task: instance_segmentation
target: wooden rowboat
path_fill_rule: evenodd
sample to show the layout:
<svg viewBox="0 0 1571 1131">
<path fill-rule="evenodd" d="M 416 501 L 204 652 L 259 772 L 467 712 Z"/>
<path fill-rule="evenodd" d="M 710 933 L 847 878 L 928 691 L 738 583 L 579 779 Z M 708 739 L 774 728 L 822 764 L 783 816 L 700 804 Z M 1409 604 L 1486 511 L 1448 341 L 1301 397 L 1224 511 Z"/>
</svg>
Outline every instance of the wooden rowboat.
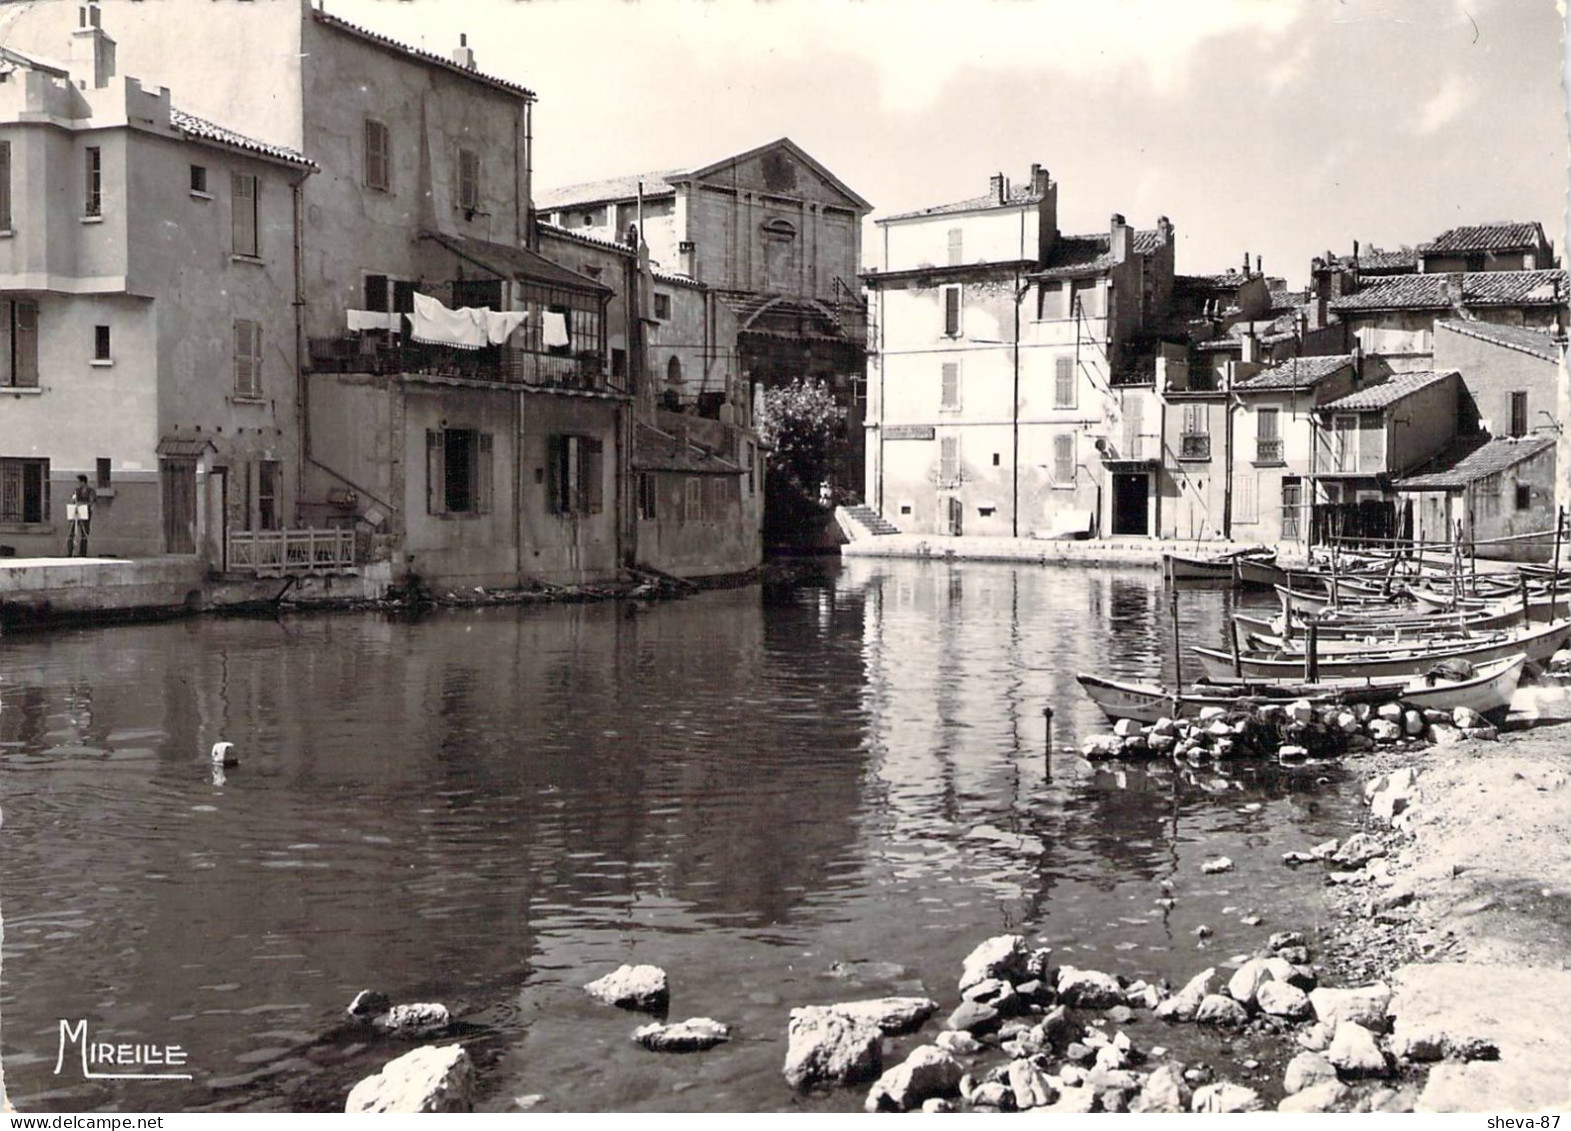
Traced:
<svg viewBox="0 0 1571 1131">
<path fill-rule="evenodd" d="M 1164 578 L 1168 581 L 1232 581 L 1234 577 L 1234 563 L 1239 560 L 1246 559 L 1265 562 L 1275 562 L 1277 552 L 1265 547 L 1251 547 L 1207 557 L 1197 557 L 1172 553 L 1163 553 Z"/>
</svg>

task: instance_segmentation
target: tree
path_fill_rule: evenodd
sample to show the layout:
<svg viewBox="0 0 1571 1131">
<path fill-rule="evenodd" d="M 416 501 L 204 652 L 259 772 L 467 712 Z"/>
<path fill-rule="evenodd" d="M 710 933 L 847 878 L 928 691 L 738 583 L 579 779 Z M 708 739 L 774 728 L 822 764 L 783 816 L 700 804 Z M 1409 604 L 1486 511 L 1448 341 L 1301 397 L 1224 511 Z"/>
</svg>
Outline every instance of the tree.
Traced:
<svg viewBox="0 0 1571 1131">
<path fill-rule="evenodd" d="M 761 441 L 769 451 L 768 464 L 771 471 L 792 481 L 803 493 L 816 499 L 819 484 L 828 478 L 831 470 L 843 456 L 845 446 L 842 412 L 826 382 L 810 378 L 798 378 L 785 385 L 764 391 L 757 415 L 757 428 Z"/>
</svg>

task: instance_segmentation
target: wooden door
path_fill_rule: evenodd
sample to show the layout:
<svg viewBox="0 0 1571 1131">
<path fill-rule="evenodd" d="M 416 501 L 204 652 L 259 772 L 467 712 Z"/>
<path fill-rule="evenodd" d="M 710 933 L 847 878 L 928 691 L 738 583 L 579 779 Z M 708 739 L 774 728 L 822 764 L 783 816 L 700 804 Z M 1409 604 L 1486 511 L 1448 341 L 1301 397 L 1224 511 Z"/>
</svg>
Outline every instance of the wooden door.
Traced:
<svg viewBox="0 0 1571 1131">
<path fill-rule="evenodd" d="M 162 459 L 160 463 L 160 478 L 162 499 L 164 552 L 171 554 L 194 554 L 196 525 L 196 461 L 192 459 Z"/>
</svg>

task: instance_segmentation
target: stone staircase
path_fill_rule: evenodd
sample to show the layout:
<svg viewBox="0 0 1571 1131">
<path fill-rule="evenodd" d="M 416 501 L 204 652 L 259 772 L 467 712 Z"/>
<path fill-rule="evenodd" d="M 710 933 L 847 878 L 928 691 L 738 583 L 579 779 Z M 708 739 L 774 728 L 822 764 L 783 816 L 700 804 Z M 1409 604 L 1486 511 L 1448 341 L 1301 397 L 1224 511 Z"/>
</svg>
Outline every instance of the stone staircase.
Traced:
<svg viewBox="0 0 1571 1131">
<path fill-rule="evenodd" d="M 845 506 L 841 509 L 852 519 L 873 535 L 887 535 L 900 533 L 899 529 L 875 510 L 864 505 Z"/>
</svg>

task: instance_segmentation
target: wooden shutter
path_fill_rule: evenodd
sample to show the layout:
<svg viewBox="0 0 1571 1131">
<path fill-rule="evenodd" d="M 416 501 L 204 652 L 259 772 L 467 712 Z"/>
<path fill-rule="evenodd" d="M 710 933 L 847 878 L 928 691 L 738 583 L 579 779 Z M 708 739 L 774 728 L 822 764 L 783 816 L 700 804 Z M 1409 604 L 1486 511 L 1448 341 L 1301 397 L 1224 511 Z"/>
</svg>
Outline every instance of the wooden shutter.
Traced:
<svg viewBox="0 0 1571 1131">
<path fill-rule="evenodd" d="M 941 399 L 940 406 L 944 408 L 956 408 L 959 404 L 959 364 L 954 362 L 946 362 L 942 364 L 941 389 Z"/>
<path fill-rule="evenodd" d="M 364 175 L 366 187 L 386 191 L 390 186 L 390 155 L 389 135 L 387 127 L 378 121 L 366 118 L 364 131 L 365 159 Z"/>
<path fill-rule="evenodd" d="M 948 436 L 940 438 L 940 467 L 939 474 L 942 484 L 953 484 L 958 478 L 959 465 L 958 448 L 958 437 Z"/>
<path fill-rule="evenodd" d="M 1073 408 L 1075 404 L 1075 385 L 1074 362 L 1071 357 L 1062 356 L 1055 358 L 1055 377 L 1054 408 Z"/>
<path fill-rule="evenodd" d="M 461 208 L 472 210 L 479 209 L 479 162 L 477 153 L 471 150 L 460 149 L 458 155 L 458 166 L 457 175 L 459 204 Z"/>
<path fill-rule="evenodd" d="M 566 437 L 555 435 L 547 436 L 547 508 L 550 513 L 563 514 L 567 508 L 566 473 Z"/>
<path fill-rule="evenodd" d="M 13 385 L 25 387 L 37 387 L 39 379 L 38 356 L 38 306 L 35 302 L 17 300 L 13 305 L 14 361 Z"/>
<path fill-rule="evenodd" d="M 963 228 L 953 228 L 948 231 L 948 259 L 949 265 L 960 265 L 963 261 Z"/>
<path fill-rule="evenodd" d="M 493 481 L 494 467 L 492 434 L 481 432 L 478 436 L 478 453 L 476 459 L 476 480 L 475 505 L 478 512 L 482 514 L 490 513 L 493 508 Z"/>
<path fill-rule="evenodd" d="M 235 389 L 237 394 L 245 396 L 251 394 L 254 377 L 254 365 L 252 355 L 253 334 L 251 321 L 243 319 L 235 319 L 234 326 Z"/>
<path fill-rule="evenodd" d="M 88 147 L 85 151 L 85 174 L 84 215 L 91 217 L 101 215 L 101 149 L 97 147 Z"/>
<path fill-rule="evenodd" d="M 1238 472 L 1235 478 L 1236 507 L 1233 521 L 1243 524 L 1253 524 L 1259 522 L 1258 505 L 1258 473 Z"/>
<path fill-rule="evenodd" d="M 603 464 L 602 443 L 598 439 L 578 438 L 579 479 L 582 513 L 597 514 L 603 511 Z"/>
<path fill-rule="evenodd" d="M 1056 483 L 1071 483 L 1074 478 L 1074 442 L 1072 434 L 1059 434 L 1054 436 L 1054 479 Z"/>
<path fill-rule="evenodd" d="M 944 287 L 944 334 L 948 336 L 958 336 L 960 332 L 961 291 L 959 286 Z"/>
<path fill-rule="evenodd" d="M 426 505 L 428 514 L 445 514 L 445 455 L 444 434 L 439 430 L 426 430 Z"/>
<path fill-rule="evenodd" d="M 9 141 L 0 141 L 0 230 L 10 230 L 12 226 L 11 175 L 11 150 Z"/>
<path fill-rule="evenodd" d="M 250 175 L 232 174 L 232 227 L 233 249 L 235 254 L 255 256 L 258 251 L 257 216 L 257 178 Z"/>
</svg>

